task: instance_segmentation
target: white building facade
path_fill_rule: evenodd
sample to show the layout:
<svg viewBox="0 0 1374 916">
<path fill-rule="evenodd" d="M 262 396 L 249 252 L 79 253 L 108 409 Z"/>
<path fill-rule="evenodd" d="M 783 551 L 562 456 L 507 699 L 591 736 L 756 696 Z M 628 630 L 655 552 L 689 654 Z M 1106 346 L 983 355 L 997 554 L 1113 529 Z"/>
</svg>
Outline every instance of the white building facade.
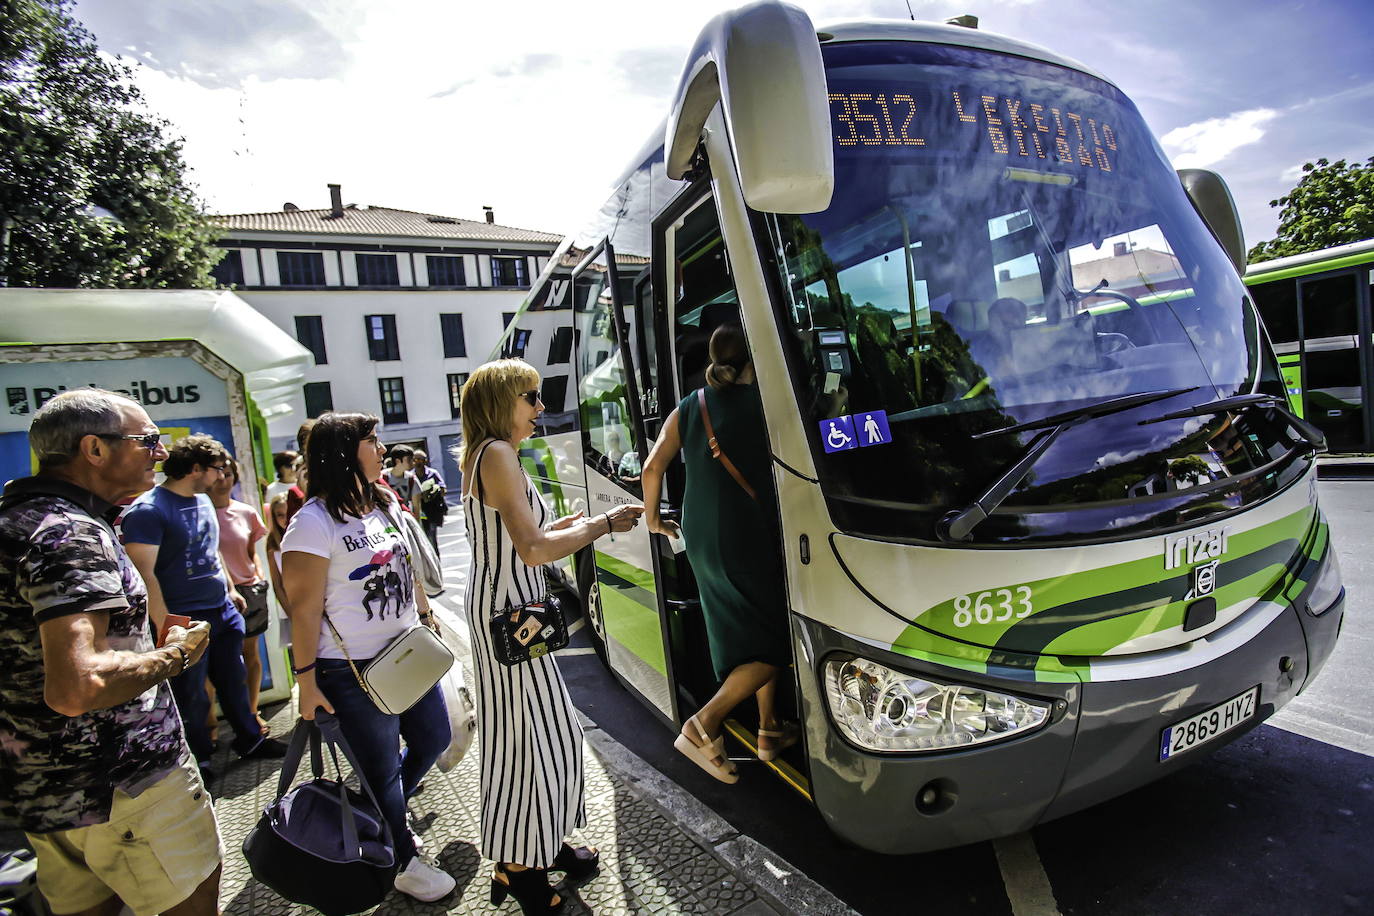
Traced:
<svg viewBox="0 0 1374 916">
<path fill-rule="evenodd" d="M 215 277 L 313 353 L 316 363 L 307 373 L 304 395 L 293 417 L 269 425 L 274 448 L 290 447 L 300 420 L 330 410 L 368 412 L 382 417 L 383 441 L 423 446 L 446 479 L 457 476 L 449 452 L 458 440 L 458 389 L 470 371 L 489 357 L 505 327 L 560 239 L 559 235 L 497 225 L 488 210 L 486 221 L 468 220 L 389 208 L 343 206 L 339 186 L 330 184 L 332 207 L 305 211 L 288 204 L 281 212 L 214 216 L 222 234 L 217 244 L 227 252 L 215 271 Z"/>
</svg>

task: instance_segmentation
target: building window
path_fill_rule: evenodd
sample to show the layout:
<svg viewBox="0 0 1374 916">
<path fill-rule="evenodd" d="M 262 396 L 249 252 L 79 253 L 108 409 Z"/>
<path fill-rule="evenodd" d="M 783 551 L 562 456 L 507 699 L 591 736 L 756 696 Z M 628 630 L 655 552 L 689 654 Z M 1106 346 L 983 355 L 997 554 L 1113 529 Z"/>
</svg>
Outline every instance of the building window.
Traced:
<svg viewBox="0 0 1374 916">
<path fill-rule="evenodd" d="M 573 339 L 573 328 L 566 326 L 556 328 L 552 338 L 547 361 L 549 365 L 570 362 Z"/>
<path fill-rule="evenodd" d="M 382 419 L 384 423 L 409 423 L 406 405 L 403 378 L 397 378 L 382 378 L 378 380 Z"/>
<path fill-rule="evenodd" d="M 467 381 L 469 373 L 456 373 L 447 375 L 448 391 L 452 419 L 458 419 L 460 415 L 461 388 Z"/>
<path fill-rule="evenodd" d="M 526 260 L 522 257 L 502 257 L 494 256 L 490 258 L 494 286 L 528 286 Z"/>
<path fill-rule="evenodd" d="M 305 408 L 307 417 L 314 418 L 323 413 L 333 410 L 332 393 L 330 383 L 326 382 L 309 382 L 304 385 Z"/>
<path fill-rule="evenodd" d="M 370 360 L 377 361 L 400 360 L 394 315 L 366 315 L 365 324 Z"/>
<path fill-rule="evenodd" d="M 293 252 L 283 251 L 277 253 L 279 280 L 281 286 L 322 286 L 326 284 L 324 268 L 323 254 L 315 252 Z"/>
<path fill-rule="evenodd" d="M 444 358 L 466 357 L 466 349 L 463 323 L 461 314 L 449 313 L 451 314 L 440 314 L 440 318 Z"/>
<path fill-rule="evenodd" d="M 355 257 L 358 286 L 400 286 L 397 257 L 391 254 L 369 254 L 357 253 Z"/>
<path fill-rule="evenodd" d="M 328 361 L 321 316 L 295 316 L 296 339 L 313 354 L 316 365 L 325 365 Z"/>
<path fill-rule="evenodd" d="M 565 405 L 568 375 L 546 377 L 543 381 L 541 392 L 541 399 L 547 411 L 552 412 L 561 412 L 566 409 Z"/>
<path fill-rule="evenodd" d="M 463 258 L 455 256 L 437 256 L 431 255 L 426 258 L 430 286 L 465 286 L 465 271 Z"/>
<path fill-rule="evenodd" d="M 211 275 L 219 286 L 243 286 L 245 283 L 243 270 L 242 255 L 239 250 L 227 250 L 222 258 L 211 271 Z"/>
<path fill-rule="evenodd" d="M 516 313 L 510 312 L 503 312 L 503 329 L 508 328 Z"/>
</svg>

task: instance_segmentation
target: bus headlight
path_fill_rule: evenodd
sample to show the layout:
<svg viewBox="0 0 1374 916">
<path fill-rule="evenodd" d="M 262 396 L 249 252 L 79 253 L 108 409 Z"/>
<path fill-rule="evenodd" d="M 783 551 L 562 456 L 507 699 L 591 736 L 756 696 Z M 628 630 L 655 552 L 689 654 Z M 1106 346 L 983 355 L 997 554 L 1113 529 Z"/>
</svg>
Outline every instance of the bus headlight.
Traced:
<svg viewBox="0 0 1374 916">
<path fill-rule="evenodd" d="M 1038 729 L 1048 721 L 1051 704 L 973 686 L 941 683 L 922 676 L 901 672 L 862 658 L 828 660 L 825 666 L 826 691 L 833 718 L 844 735 L 854 744 L 870 750 L 895 753 L 946 750 L 988 742 Z"/>
<path fill-rule="evenodd" d="M 1314 616 L 1319 616 L 1335 605 L 1343 590 L 1342 576 L 1335 551 L 1329 548 L 1327 560 L 1316 580 L 1306 602 L 1308 612 Z"/>
</svg>

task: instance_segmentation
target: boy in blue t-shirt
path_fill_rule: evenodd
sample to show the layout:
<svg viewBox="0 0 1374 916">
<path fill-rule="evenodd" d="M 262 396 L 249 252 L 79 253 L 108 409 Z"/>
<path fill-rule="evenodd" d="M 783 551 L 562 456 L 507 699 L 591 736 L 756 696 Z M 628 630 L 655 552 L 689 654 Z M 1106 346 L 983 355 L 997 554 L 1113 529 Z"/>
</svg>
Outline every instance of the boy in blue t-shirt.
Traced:
<svg viewBox="0 0 1374 916">
<path fill-rule="evenodd" d="M 203 769 L 207 766 L 214 749 L 208 729 L 209 697 L 205 685 L 207 676 L 215 686 L 222 710 L 234 731 L 233 749 L 244 758 L 273 758 L 285 756 L 285 744 L 265 738 L 249 703 L 241 644 L 244 638 L 243 600 L 229 581 L 219 554 L 219 528 L 215 510 L 206 492 L 225 472 L 231 457 L 223 445 L 208 435 L 191 435 L 176 441 L 168 450 L 168 457 L 163 463 L 164 483 L 139 497 L 125 512 L 120 525 L 126 550 L 146 582 L 150 615 L 159 629 L 167 613 L 179 614 L 211 624 L 209 647 L 201 661 L 170 681 L 191 750 Z"/>
</svg>

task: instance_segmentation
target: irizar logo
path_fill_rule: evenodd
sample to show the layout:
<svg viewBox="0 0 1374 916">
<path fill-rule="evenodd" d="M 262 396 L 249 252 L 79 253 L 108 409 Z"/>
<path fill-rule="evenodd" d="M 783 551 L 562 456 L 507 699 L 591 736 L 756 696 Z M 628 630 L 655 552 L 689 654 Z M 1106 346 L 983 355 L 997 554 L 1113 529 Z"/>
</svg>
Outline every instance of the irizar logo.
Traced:
<svg viewBox="0 0 1374 916">
<path fill-rule="evenodd" d="M 1230 530 L 1228 526 L 1190 534 L 1165 536 L 1165 546 L 1164 553 L 1166 569 L 1173 569 L 1221 557 L 1227 550 Z"/>
<path fill-rule="evenodd" d="M 1199 564 L 1192 571 L 1193 586 L 1183 600 L 1189 600 L 1206 596 L 1215 590 L 1220 558 L 1227 550 L 1230 528 L 1224 527 L 1191 534 L 1165 537 L 1165 569 L 1172 569 Z"/>
</svg>

